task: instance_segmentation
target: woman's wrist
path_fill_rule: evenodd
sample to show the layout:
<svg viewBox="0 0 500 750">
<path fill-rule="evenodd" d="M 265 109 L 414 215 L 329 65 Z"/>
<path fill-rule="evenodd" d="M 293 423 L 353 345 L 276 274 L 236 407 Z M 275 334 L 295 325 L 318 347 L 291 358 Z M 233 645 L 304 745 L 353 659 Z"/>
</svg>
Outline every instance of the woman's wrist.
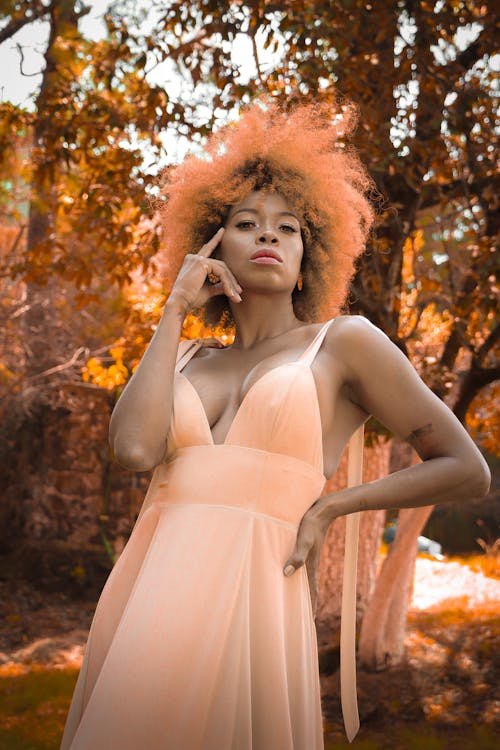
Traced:
<svg viewBox="0 0 500 750">
<path fill-rule="evenodd" d="M 324 495 L 311 507 L 310 512 L 321 522 L 328 526 L 339 517 L 360 511 L 362 504 L 359 495 L 360 486 L 346 489 Z"/>
<path fill-rule="evenodd" d="M 162 320 L 165 317 L 170 317 L 174 319 L 179 320 L 182 324 L 189 310 L 189 307 L 184 299 L 177 296 L 170 295 L 165 304 L 162 316 Z"/>
</svg>

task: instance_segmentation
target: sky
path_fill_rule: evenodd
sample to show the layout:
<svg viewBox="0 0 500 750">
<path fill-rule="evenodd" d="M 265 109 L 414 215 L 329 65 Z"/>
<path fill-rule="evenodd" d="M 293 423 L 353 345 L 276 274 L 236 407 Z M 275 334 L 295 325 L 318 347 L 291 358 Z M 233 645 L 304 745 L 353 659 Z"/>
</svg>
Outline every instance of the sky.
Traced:
<svg viewBox="0 0 500 750">
<path fill-rule="evenodd" d="M 49 33 L 49 22 L 35 21 L 25 26 L 10 39 L 0 45 L 0 101 L 8 101 L 27 109 L 33 109 L 35 97 L 42 80 L 41 71 L 44 65 L 44 55 Z M 97 40 L 105 36 L 106 30 L 102 17 L 112 0 L 86 0 L 86 4 L 92 10 L 79 21 L 79 30 L 85 38 Z M 240 78 L 242 82 L 256 75 L 250 39 L 241 33 L 230 50 L 233 62 L 240 65 Z M 165 161 L 174 162 L 182 160 L 188 151 L 195 151 L 201 146 L 191 143 L 174 129 L 163 132 L 160 137 L 165 148 Z M 154 71 L 148 75 L 148 81 L 164 86 L 171 97 L 178 98 L 180 94 L 180 77 L 176 74 L 172 64 L 167 62 L 155 67 Z M 162 165 L 154 158 L 149 161 L 146 149 L 145 156 L 145 163 L 142 168 L 148 171 L 156 172 Z M 264 65 L 270 63 L 270 52 L 261 49 L 260 58 Z M 21 56 L 18 44 L 22 47 L 23 62 L 21 71 Z M 235 117 L 236 113 L 229 113 L 228 118 Z M 196 111 L 202 114 L 202 108 L 198 107 Z M 211 114 L 207 109 L 207 117 Z"/>
<path fill-rule="evenodd" d="M 25 25 L 14 37 L 0 45 L 0 101 L 8 101 L 31 110 L 34 106 L 34 99 L 42 78 L 40 71 L 43 67 L 44 61 L 43 56 L 47 42 L 49 30 L 49 22 L 38 21 Z M 90 12 L 79 21 L 79 28 L 83 36 L 90 39 L 98 39 L 104 37 L 105 29 L 102 17 L 112 0 L 85 0 L 86 5 L 91 7 Z M 230 49 L 233 62 L 240 65 L 240 78 L 242 82 L 256 75 L 253 53 L 250 40 L 246 35 L 241 33 Z M 170 96 L 176 98 L 180 96 L 180 77 L 176 74 L 172 64 L 167 62 L 156 67 L 148 77 L 151 82 L 165 86 Z M 181 160 L 187 151 L 197 147 L 177 134 L 166 132 L 162 138 L 166 149 L 173 161 Z M 464 49 L 477 36 L 481 27 L 477 24 L 457 34 L 456 43 L 459 49 Z M 410 88 L 416 81 L 410 81 L 399 94 L 405 96 L 404 106 L 410 110 L 413 101 L 418 95 L 418 87 Z M 391 136 L 396 147 L 407 135 L 406 126 L 398 128 L 397 123 L 392 123 Z M 274 64 L 273 56 L 269 50 L 264 49 L 257 38 L 260 62 L 265 66 Z M 412 24 L 402 19 L 401 33 L 406 39 L 411 38 L 414 31 Z M 490 57 L 489 65 L 496 70 L 500 67 L 500 55 Z M 18 45 L 22 47 L 24 59 L 21 72 L 21 56 Z M 436 48 L 435 55 L 443 57 L 442 51 Z M 229 119 L 237 114 L 229 113 Z"/>
<path fill-rule="evenodd" d="M 29 109 L 33 108 L 33 98 L 41 82 L 41 74 L 37 72 L 42 69 L 44 64 L 43 55 L 47 42 L 49 27 L 48 22 L 36 21 L 25 26 L 13 37 L 0 45 L 0 100 L 11 102 Z M 86 5 L 91 7 L 91 11 L 79 21 L 79 29 L 84 37 L 97 40 L 105 35 L 105 27 L 102 17 L 112 0 L 86 0 Z M 250 39 L 241 33 L 237 44 L 233 45 L 232 54 L 233 61 L 242 66 L 242 75 L 245 79 L 255 74 Z M 158 66 L 148 80 L 165 82 L 166 77 L 172 87 L 175 83 L 163 66 Z M 22 45 L 24 60 L 22 68 L 24 75 L 20 71 L 21 56 L 17 45 Z M 261 50 L 261 58 L 265 65 L 270 52 Z"/>
<path fill-rule="evenodd" d="M 43 68 L 43 55 L 46 46 L 49 29 L 48 22 L 36 21 L 25 26 L 13 37 L 0 45 L 0 99 L 31 109 L 34 94 L 37 90 L 41 82 L 41 74 L 34 75 Z M 104 33 L 104 25 L 99 18 L 105 11 L 110 4 L 110 0 L 93 0 L 87 3 L 92 7 L 91 12 L 80 21 L 80 29 L 85 37 L 99 39 Z M 27 78 L 21 74 L 20 69 L 21 56 L 17 48 L 18 44 L 22 46 L 24 56 L 23 73 L 30 74 Z"/>
<path fill-rule="evenodd" d="M 9 101 L 30 109 L 33 105 L 33 97 L 41 81 L 40 71 L 43 66 L 43 54 L 46 46 L 49 29 L 49 22 L 37 21 L 23 27 L 15 36 L 0 45 L 0 100 Z M 87 6 L 91 8 L 90 12 L 79 21 L 79 28 L 84 37 L 91 39 L 99 39 L 105 35 L 105 27 L 101 17 L 111 3 L 111 0 L 85 0 Z M 242 33 L 232 49 L 233 61 L 242 65 L 242 77 L 246 79 L 256 74 L 250 42 Z M 481 27 L 477 23 L 475 28 L 465 29 L 457 35 L 457 46 L 462 49 L 466 47 L 478 33 Z M 151 78 L 165 81 L 166 76 L 171 86 L 175 84 L 163 66 L 159 66 Z M 272 62 L 270 52 L 260 47 L 259 56 L 264 66 Z M 21 57 L 17 44 L 22 46 L 24 58 L 23 67 L 24 76 L 20 71 Z M 411 36 L 413 31 L 410 23 L 405 29 L 405 36 Z M 490 64 L 497 68 L 500 55 L 496 55 L 496 61 L 490 59 Z"/>
</svg>

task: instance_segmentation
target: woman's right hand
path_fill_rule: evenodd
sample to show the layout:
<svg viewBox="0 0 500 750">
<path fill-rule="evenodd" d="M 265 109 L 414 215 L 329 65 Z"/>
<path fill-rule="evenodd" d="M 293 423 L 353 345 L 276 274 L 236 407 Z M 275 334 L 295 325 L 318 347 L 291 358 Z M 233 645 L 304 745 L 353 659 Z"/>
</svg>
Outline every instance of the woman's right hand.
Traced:
<svg viewBox="0 0 500 750">
<path fill-rule="evenodd" d="M 242 301 L 239 293 L 242 289 L 235 277 L 228 267 L 223 261 L 209 257 L 221 241 L 225 229 L 221 227 L 211 239 L 203 245 L 198 253 L 188 253 L 185 257 L 169 296 L 168 302 L 174 302 L 181 305 L 185 309 L 186 315 L 190 308 L 197 308 L 202 306 L 213 296 L 220 294 L 225 294 L 232 300 L 236 302 Z M 213 284 L 208 281 L 207 276 L 211 273 L 218 277 L 219 281 Z"/>
</svg>

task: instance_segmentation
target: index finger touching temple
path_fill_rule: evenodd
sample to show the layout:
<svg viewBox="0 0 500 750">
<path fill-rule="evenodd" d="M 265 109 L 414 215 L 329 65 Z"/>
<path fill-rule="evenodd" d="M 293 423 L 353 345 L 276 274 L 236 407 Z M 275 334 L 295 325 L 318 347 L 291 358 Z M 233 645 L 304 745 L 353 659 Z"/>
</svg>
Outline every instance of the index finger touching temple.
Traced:
<svg viewBox="0 0 500 750">
<path fill-rule="evenodd" d="M 208 257 L 213 251 L 217 246 L 222 238 L 224 231 L 224 227 L 220 227 L 219 229 L 211 239 L 203 245 L 199 253 L 200 254 Z"/>
</svg>

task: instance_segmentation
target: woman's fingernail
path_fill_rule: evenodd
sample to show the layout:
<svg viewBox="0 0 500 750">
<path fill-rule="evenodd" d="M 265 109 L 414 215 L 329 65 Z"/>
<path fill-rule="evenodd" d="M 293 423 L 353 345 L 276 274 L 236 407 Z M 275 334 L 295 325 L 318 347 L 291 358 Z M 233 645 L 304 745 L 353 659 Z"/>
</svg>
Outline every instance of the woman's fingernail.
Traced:
<svg viewBox="0 0 500 750">
<path fill-rule="evenodd" d="M 291 575 L 294 571 L 295 569 L 292 565 L 288 565 L 284 570 L 284 574 L 287 576 Z"/>
</svg>

